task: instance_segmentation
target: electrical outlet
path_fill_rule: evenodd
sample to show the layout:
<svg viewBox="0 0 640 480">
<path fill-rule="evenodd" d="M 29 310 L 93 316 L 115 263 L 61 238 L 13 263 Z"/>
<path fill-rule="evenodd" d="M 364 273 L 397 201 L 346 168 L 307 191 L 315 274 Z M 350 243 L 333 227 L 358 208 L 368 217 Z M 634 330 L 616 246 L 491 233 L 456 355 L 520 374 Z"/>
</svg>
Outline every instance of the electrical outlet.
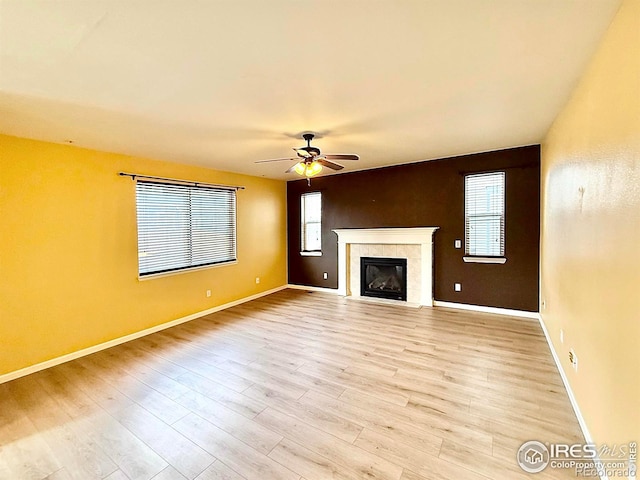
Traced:
<svg viewBox="0 0 640 480">
<path fill-rule="evenodd" d="M 560 342 L 563 343 L 564 343 L 564 330 L 562 329 L 560 329 Z"/>
<path fill-rule="evenodd" d="M 461 284 L 459 283 L 455 283 L 454 286 L 454 291 L 459 292 L 461 291 Z"/>
<path fill-rule="evenodd" d="M 459 249 L 462 247 L 462 243 L 460 239 L 456 239 L 454 242 L 454 248 Z"/>
<path fill-rule="evenodd" d="M 323 279 L 326 280 L 328 279 L 328 272 L 323 272 Z"/>
<path fill-rule="evenodd" d="M 206 297 L 211 297 L 211 290 L 206 290 Z"/>
<path fill-rule="evenodd" d="M 260 277 L 256 277 L 255 279 L 255 283 L 258 284 L 260 283 Z"/>
<path fill-rule="evenodd" d="M 578 369 L 578 358 L 573 349 L 570 349 L 569 352 L 569 360 L 573 367 L 576 372 Z"/>
</svg>

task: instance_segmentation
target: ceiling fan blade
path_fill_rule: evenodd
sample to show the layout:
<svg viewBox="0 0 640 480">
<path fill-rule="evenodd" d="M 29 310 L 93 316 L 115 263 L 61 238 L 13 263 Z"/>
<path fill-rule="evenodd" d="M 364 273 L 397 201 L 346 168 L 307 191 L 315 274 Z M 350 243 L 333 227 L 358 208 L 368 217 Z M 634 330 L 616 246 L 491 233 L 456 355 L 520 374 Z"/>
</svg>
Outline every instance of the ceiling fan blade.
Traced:
<svg viewBox="0 0 640 480">
<path fill-rule="evenodd" d="M 287 161 L 295 161 L 299 159 L 293 158 L 279 158 L 277 159 L 270 159 L 266 160 L 256 161 L 253 163 L 266 163 L 270 162 Z"/>
<path fill-rule="evenodd" d="M 344 168 L 345 167 L 341 165 L 330 161 L 325 159 L 317 159 L 316 161 L 320 164 L 331 169 L 336 170 L 340 170 Z"/>
<path fill-rule="evenodd" d="M 355 154 L 325 154 L 324 157 L 329 160 L 359 160 L 359 156 Z"/>
</svg>

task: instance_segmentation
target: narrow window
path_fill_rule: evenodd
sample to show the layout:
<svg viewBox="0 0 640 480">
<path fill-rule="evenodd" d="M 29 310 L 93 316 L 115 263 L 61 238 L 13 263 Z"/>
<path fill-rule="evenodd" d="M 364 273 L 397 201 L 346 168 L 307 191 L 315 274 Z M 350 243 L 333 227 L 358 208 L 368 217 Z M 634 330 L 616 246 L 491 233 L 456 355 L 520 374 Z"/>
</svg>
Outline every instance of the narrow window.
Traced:
<svg viewBox="0 0 640 480">
<path fill-rule="evenodd" d="M 236 261 L 236 190 L 195 186 L 189 186 L 150 182 L 138 180 L 136 185 L 139 271 L 141 277 L 149 275 L 195 268 Z"/>
<path fill-rule="evenodd" d="M 496 257 L 503 257 L 505 250 L 505 172 L 496 172 L 470 175 L 465 176 L 465 254 L 471 256 Z"/>
<path fill-rule="evenodd" d="M 301 194 L 301 254 L 320 254 L 321 250 L 321 192 Z"/>
</svg>

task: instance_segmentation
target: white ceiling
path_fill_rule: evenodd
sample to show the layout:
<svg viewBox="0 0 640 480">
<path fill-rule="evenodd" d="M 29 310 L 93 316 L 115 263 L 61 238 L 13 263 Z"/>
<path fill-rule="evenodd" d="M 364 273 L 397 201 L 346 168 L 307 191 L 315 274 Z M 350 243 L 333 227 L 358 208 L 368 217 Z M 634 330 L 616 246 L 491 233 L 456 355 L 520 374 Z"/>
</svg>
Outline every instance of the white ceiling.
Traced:
<svg viewBox="0 0 640 480">
<path fill-rule="evenodd" d="M 298 134 L 310 130 L 323 134 L 314 144 L 327 153 L 359 153 L 360 162 L 345 162 L 346 171 L 516 146 L 539 143 L 568 97 L 618 7 L 619 0 L 55 0 L 0 0 L 0 132 L 102 150 L 181 162 L 271 178 L 296 178 L 296 174 L 284 174 L 290 163 L 254 164 L 256 160 L 291 156 L 291 147 L 304 145 Z"/>
</svg>

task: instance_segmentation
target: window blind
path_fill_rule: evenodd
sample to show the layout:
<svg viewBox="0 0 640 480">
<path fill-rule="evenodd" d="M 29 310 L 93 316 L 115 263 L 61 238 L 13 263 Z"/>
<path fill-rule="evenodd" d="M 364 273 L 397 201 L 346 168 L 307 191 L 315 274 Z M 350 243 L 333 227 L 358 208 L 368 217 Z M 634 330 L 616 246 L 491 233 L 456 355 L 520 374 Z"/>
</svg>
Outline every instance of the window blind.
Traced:
<svg viewBox="0 0 640 480">
<path fill-rule="evenodd" d="M 505 248 L 505 172 L 497 172 L 469 175 L 465 176 L 465 250 L 467 255 L 478 256 L 504 256 Z"/>
<path fill-rule="evenodd" d="M 136 184 L 139 272 L 141 276 L 187 269 L 228 262 L 236 260 L 236 190 L 198 186 L 188 186 L 164 183 L 158 183 L 138 180 Z"/>
<path fill-rule="evenodd" d="M 306 252 L 321 251 L 321 192 L 301 194 L 301 251 Z"/>
</svg>

